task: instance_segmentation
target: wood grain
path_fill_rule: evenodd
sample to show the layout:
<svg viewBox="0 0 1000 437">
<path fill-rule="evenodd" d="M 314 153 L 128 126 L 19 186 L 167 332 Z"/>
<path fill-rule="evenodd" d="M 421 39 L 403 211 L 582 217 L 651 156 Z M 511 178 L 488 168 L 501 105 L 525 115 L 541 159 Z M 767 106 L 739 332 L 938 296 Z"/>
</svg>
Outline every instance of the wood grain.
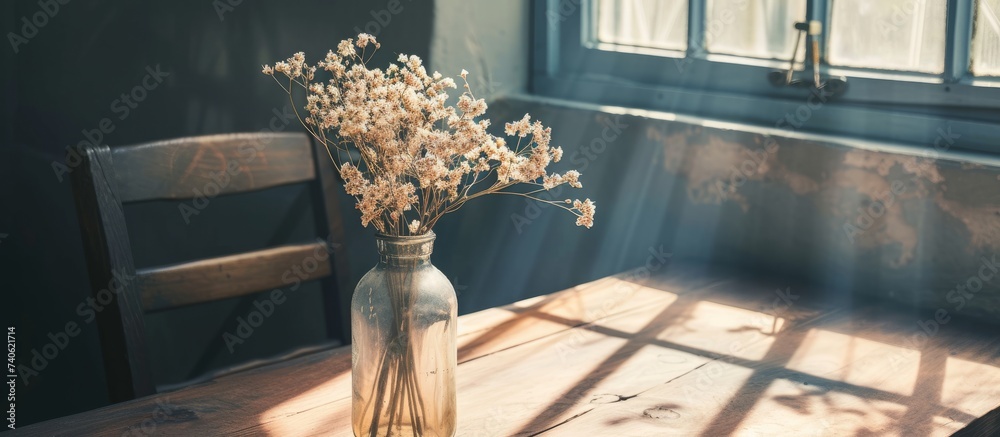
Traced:
<svg viewBox="0 0 1000 437">
<path fill-rule="evenodd" d="M 316 280 L 330 275 L 329 250 L 326 242 L 321 241 L 309 244 L 288 245 L 234 255 L 208 259 L 162 267 L 140 269 L 137 273 L 143 308 L 147 312 L 152 312 L 239 296 L 284 287 L 296 280 Z M 298 273 L 292 270 L 293 266 L 299 266 Z M 310 265 L 314 270 L 308 271 Z"/>
<path fill-rule="evenodd" d="M 807 299 L 805 291 L 793 291 L 795 298 L 786 305 L 773 285 L 722 275 L 699 276 L 675 265 L 669 274 L 641 284 L 618 277 L 607 278 L 550 295 L 459 317 L 459 432 L 460 436 L 707 435 L 949 435 L 1000 405 L 1000 358 L 995 330 L 953 322 L 942 326 L 918 345 L 910 342 L 925 316 L 879 304 L 830 306 Z M 121 433 L 151 420 L 158 435 L 350 435 L 350 349 L 340 348 L 221 378 L 209 383 L 30 426 L 19 431 L 31 434 Z"/>
<path fill-rule="evenodd" d="M 114 148 L 112 153 L 121 201 L 126 202 L 161 199 L 209 199 L 218 195 L 253 191 L 286 184 L 313 180 L 315 176 L 311 147 L 308 137 L 300 133 L 238 133 L 175 139 Z"/>
</svg>

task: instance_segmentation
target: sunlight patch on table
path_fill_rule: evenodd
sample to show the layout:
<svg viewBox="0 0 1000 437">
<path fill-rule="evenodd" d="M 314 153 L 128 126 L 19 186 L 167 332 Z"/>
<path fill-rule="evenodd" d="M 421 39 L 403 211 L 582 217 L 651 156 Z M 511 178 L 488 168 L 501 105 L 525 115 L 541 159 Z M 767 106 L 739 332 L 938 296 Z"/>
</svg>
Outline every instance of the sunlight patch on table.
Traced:
<svg viewBox="0 0 1000 437">
<path fill-rule="evenodd" d="M 975 416 L 981 416 L 1000 403 L 1000 368 L 989 365 L 952 357 L 948 357 L 946 361 L 944 383 L 942 388 L 941 403 Z"/>
<path fill-rule="evenodd" d="M 915 350 L 839 333 L 811 328 L 785 368 L 820 377 L 903 395 L 912 395 L 919 372 L 920 360 L 920 352 Z"/>
<path fill-rule="evenodd" d="M 674 323 L 658 335 L 657 338 L 710 352 L 753 360 L 762 359 L 775 341 L 775 333 L 780 332 L 786 323 L 785 319 L 759 312 L 707 301 L 700 301 L 695 304 L 693 309 L 678 316 Z"/>
<path fill-rule="evenodd" d="M 672 324 L 671 319 L 666 319 L 658 321 L 664 311 L 668 309 L 677 299 L 677 295 L 668 292 L 660 291 L 655 291 L 661 296 L 661 299 L 653 303 L 646 305 L 640 310 L 631 311 L 625 314 L 601 320 L 595 323 L 599 327 L 604 327 L 625 334 L 633 335 L 649 329 L 656 329 L 660 326 L 668 326 Z"/>
<path fill-rule="evenodd" d="M 695 371 L 711 360 L 706 357 L 653 345 L 647 345 L 625 357 L 623 361 L 616 362 L 614 368 L 606 378 L 613 386 L 606 386 L 590 391 L 591 403 L 607 403 L 611 401 L 618 401 L 607 395 L 633 396 L 664 384 L 689 372 Z M 606 391 L 613 387 L 613 392 Z"/>
<path fill-rule="evenodd" d="M 333 422 L 333 417 L 345 415 L 343 408 L 324 412 L 324 417 L 315 417 L 317 407 L 339 400 L 338 404 L 342 406 L 346 405 L 346 416 L 350 418 L 351 376 L 350 372 L 342 372 L 323 383 L 286 400 L 265 411 L 259 418 L 263 430 L 270 435 L 312 435 L 323 430 L 314 428 Z M 301 420 L 282 420 L 295 415 L 303 415 Z M 351 423 L 349 421 L 340 423 Z"/>
</svg>

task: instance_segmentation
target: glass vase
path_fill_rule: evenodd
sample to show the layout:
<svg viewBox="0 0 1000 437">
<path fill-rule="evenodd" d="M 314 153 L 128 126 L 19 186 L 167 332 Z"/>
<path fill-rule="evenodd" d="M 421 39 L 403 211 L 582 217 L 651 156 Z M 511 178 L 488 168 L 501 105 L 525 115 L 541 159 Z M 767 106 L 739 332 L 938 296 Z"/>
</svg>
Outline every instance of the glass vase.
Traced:
<svg viewBox="0 0 1000 437">
<path fill-rule="evenodd" d="M 378 264 L 361 279 L 353 295 L 351 311 L 352 333 L 352 417 L 353 431 L 356 436 L 396 436 L 453 437 L 456 431 L 456 404 L 455 371 L 457 364 L 456 337 L 457 298 L 452 284 L 430 261 L 435 235 L 431 233 L 421 236 L 404 237 L 376 236 L 380 258 Z"/>
</svg>

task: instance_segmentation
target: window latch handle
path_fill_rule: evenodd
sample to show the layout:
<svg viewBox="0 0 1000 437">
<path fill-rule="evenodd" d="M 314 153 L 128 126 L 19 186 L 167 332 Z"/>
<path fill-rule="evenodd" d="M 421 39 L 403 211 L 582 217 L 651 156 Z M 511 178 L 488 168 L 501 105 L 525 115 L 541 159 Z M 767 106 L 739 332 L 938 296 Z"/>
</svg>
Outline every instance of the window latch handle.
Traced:
<svg viewBox="0 0 1000 437">
<path fill-rule="evenodd" d="M 780 86 L 801 86 L 805 85 L 804 81 L 794 80 L 795 65 L 800 45 L 804 38 L 808 38 L 811 44 L 813 77 L 812 86 L 816 89 L 821 89 L 830 86 L 835 94 L 842 94 L 846 89 L 846 77 L 830 78 L 825 82 L 821 79 L 820 68 L 821 50 L 818 37 L 822 34 L 823 24 L 819 19 L 801 22 L 794 22 L 793 27 L 797 33 L 794 47 L 787 71 L 783 72 L 771 72 L 770 77 L 771 82 Z M 809 60 L 803 60 L 805 64 Z"/>
<path fill-rule="evenodd" d="M 816 19 L 804 22 L 797 22 L 792 25 L 797 32 L 794 49 L 791 55 L 790 63 L 786 75 L 786 85 L 791 84 L 800 44 L 804 36 L 811 38 L 813 58 L 814 81 L 816 87 L 820 88 L 819 67 L 819 60 L 820 58 L 818 37 L 822 34 L 822 23 Z"/>
</svg>

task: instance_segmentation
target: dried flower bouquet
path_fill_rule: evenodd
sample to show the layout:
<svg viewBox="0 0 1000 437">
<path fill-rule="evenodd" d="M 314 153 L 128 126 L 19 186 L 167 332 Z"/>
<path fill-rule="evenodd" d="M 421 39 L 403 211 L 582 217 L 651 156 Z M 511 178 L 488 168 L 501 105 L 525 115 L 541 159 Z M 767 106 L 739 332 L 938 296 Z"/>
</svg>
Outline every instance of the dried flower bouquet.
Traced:
<svg viewBox="0 0 1000 437">
<path fill-rule="evenodd" d="M 592 227 L 596 205 L 590 199 L 557 201 L 538 198 L 537 194 L 564 184 L 577 188 L 582 187 L 577 170 L 547 174 L 546 166 L 561 159 L 562 148 L 550 146 L 551 129 L 525 115 L 522 119 L 505 125 L 505 134 L 517 138 L 513 148 L 502 138 L 489 133 L 490 120 L 480 118 L 488 107 L 484 100 L 475 98 L 466 79 L 468 73 L 464 69 L 461 74 L 464 89 L 455 107 L 448 105 L 447 90 L 457 88 L 455 81 L 436 72 L 429 76 L 419 57 L 401 54 L 387 69 L 369 68 L 366 64 L 380 45 L 371 35 L 360 34 L 356 40 L 346 39 L 314 66 L 308 65 L 301 51 L 285 61 L 263 66 L 263 73 L 272 76 L 286 92 L 295 108 L 293 89 L 299 86 L 307 91 L 304 117 L 296 111 L 307 130 L 326 146 L 345 183 L 346 192 L 356 198 L 363 225 L 373 224 L 380 233 L 393 236 L 418 235 L 428 233 L 444 214 L 456 211 L 469 200 L 491 194 L 516 195 L 555 205 L 576 215 L 578 226 Z M 326 82 L 313 82 L 319 69 L 333 76 Z M 513 191 L 514 186 L 528 186 L 529 190 Z"/>
</svg>

